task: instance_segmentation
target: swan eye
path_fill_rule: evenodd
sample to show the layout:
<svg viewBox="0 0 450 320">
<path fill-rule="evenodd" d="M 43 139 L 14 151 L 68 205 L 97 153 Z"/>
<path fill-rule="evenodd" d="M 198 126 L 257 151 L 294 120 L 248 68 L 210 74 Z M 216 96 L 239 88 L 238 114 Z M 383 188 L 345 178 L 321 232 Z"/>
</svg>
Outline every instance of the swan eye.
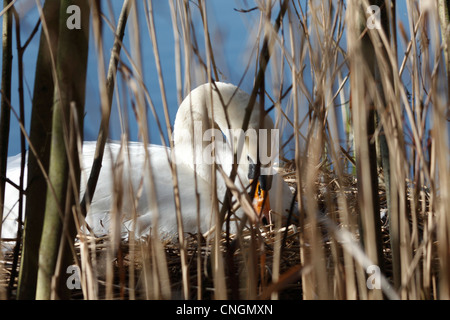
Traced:
<svg viewBox="0 0 450 320">
<path fill-rule="evenodd" d="M 251 163 L 250 163 L 248 167 L 248 178 L 253 180 L 254 178 L 255 180 L 256 172 L 256 165 Z"/>
</svg>

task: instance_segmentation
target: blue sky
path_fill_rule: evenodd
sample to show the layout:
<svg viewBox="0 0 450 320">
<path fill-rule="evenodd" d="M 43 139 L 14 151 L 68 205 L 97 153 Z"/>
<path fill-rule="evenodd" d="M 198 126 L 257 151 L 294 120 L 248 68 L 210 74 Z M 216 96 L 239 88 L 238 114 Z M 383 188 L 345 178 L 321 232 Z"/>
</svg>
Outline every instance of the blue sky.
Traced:
<svg viewBox="0 0 450 320">
<path fill-rule="evenodd" d="M 240 79 L 244 65 L 243 60 L 249 35 L 246 31 L 250 24 L 244 22 L 252 12 L 245 16 L 233 9 L 244 7 L 244 2 L 249 3 L 253 1 L 231 1 L 216 0 L 207 1 L 210 27 L 213 38 L 224 40 L 221 46 L 215 45 L 214 50 L 220 50 L 217 55 L 220 59 L 223 81 L 237 83 Z M 172 25 L 169 6 L 167 1 L 154 1 L 155 21 L 169 108 L 171 121 L 173 123 L 178 105 L 176 94 L 174 46 Z M 84 140 L 95 140 L 100 122 L 100 107 L 98 86 L 97 61 L 91 33 L 91 38 L 86 91 L 85 120 Z M 145 19 L 142 13 L 143 7 L 142 2 L 137 1 L 139 9 L 142 53 L 145 82 L 159 115 L 163 115 L 162 103 L 153 55 L 153 50 Z M 39 42 L 40 31 L 34 38 L 25 52 L 24 58 L 26 125 L 28 130 L 31 111 L 31 98 L 34 82 L 34 74 Z M 34 0 L 22 0 L 17 3 L 17 9 L 21 14 L 21 31 L 22 43 L 26 40 L 37 22 L 38 16 Z M 19 137 L 20 133 L 17 120 L 11 114 L 11 125 L 9 155 L 20 153 Z M 17 73 L 17 59 L 13 59 L 13 72 L 12 105 L 18 112 Z M 117 113 L 117 107 L 113 105 L 113 113 L 111 121 L 111 138 L 116 139 L 120 138 L 120 129 Z M 105 58 L 108 62 L 113 40 L 111 32 L 105 25 L 104 30 Z M 203 46 L 201 19 L 197 10 L 192 10 L 194 13 L 193 20 L 197 30 L 199 44 Z M 151 142 L 161 144 L 154 120 L 150 119 L 149 123 Z M 122 6 L 122 1 L 111 1 L 116 21 Z M 136 130 L 132 122 L 132 113 L 130 108 L 130 139 L 137 140 Z M 251 82 L 244 83 L 243 88 L 251 90 Z M 128 31 L 124 41 L 129 48 Z M 127 61 L 122 52 L 122 58 Z M 16 58 L 16 52 L 12 52 Z"/>
<path fill-rule="evenodd" d="M 255 43 L 250 31 L 258 27 L 259 15 L 258 11 L 243 13 L 237 12 L 234 8 L 250 8 L 254 6 L 253 1 L 237 0 L 208 0 L 207 4 L 210 29 L 214 52 L 221 72 L 221 80 L 237 84 L 241 79 L 250 56 L 249 45 Z M 156 29 L 172 125 L 178 106 L 176 94 L 174 44 L 172 25 L 168 1 L 153 1 L 154 5 Z M 91 35 L 91 41 L 88 67 L 84 127 L 85 140 L 95 140 L 100 122 L 100 107 L 98 83 L 96 54 Z M 163 104 L 161 98 L 151 42 L 143 12 L 143 6 L 141 1 L 136 1 L 139 7 L 143 69 L 145 83 L 155 106 L 159 117 L 163 119 Z M 31 112 L 31 94 L 33 90 L 35 66 L 39 42 L 39 32 L 28 47 L 24 57 L 26 124 L 27 130 Z M 21 15 L 21 31 L 22 43 L 26 40 L 37 22 L 38 16 L 34 0 L 22 0 L 17 2 L 17 8 Z M 12 114 L 9 155 L 13 155 L 20 152 L 18 123 Z M 120 139 L 120 128 L 117 108 L 114 103 L 111 121 L 111 139 Z M 192 3 L 193 20 L 197 33 L 198 44 L 203 47 L 203 41 L 201 19 L 199 14 Z M 17 59 L 14 59 L 13 73 L 12 106 L 18 111 L 17 76 Z M 398 20 L 403 21 L 408 33 L 409 29 L 406 13 L 406 0 L 402 0 L 398 2 L 397 12 Z M 105 58 L 108 62 L 113 40 L 111 31 L 105 26 L 104 31 Z M 161 144 L 155 121 L 149 116 L 150 141 L 157 144 Z M 137 140 L 137 129 L 133 121 L 134 116 L 131 107 L 129 107 L 130 133 L 130 140 Z M 250 68 L 242 84 L 242 88 L 247 91 L 251 90 L 254 69 Z M 122 1 L 111 1 L 116 21 L 122 6 Z M 405 49 L 400 42 L 399 55 L 402 56 Z M 129 49 L 128 30 L 124 42 Z M 122 57 L 127 64 L 124 53 Z M 107 5 L 105 0 L 101 3 Z M 16 52 L 12 52 L 16 58 Z"/>
</svg>

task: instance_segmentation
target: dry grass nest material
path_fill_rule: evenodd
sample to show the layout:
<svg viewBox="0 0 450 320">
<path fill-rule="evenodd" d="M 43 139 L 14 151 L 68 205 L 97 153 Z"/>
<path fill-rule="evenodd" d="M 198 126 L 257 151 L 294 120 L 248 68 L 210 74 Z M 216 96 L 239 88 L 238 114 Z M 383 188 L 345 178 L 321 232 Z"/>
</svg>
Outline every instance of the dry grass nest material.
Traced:
<svg viewBox="0 0 450 320">
<path fill-rule="evenodd" d="M 255 261 L 253 279 L 257 285 L 257 291 L 252 293 L 257 298 L 269 298 L 272 292 L 277 291 L 280 299 L 302 299 L 301 272 L 307 272 L 308 268 L 301 266 L 299 234 L 303 228 L 308 228 L 307 218 L 303 226 L 294 224 L 281 228 L 278 235 L 269 225 L 258 229 L 245 229 L 239 242 L 235 235 L 222 235 L 221 246 L 226 267 L 225 271 L 229 297 L 245 299 L 251 297 L 248 289 L 241 288 L 243 282 L 248 281 L 246 271 L 250 257 Z M 349 174 L 339 180 L 326 167 L 322 167 L 319 171 L 316 187 L 317 192 L 314 196 L 322 216 L 318 219 L 322 245 L 329 278 L 335 276 L 335 270 L 342 269 L 344 265 L 343 257 L 336 257 L 334 245 L 336 241 L 324 226 L 320 224 L 320 219 L 331 219 L 339 225 L 338 193 L 344 192 L 352 215 L 357 215 L 357 192 L 356 179 Z M 120 244 L 117 254 L 113 259 L 113 298 L 120 299 L 136 298 L 141 299 L 147 297 L 142 284 L 145 270 L 148 264 L 149 243 L 145 241 L 134 242 L 126 241 Z M 185 239 L 188 261 L 191 298 L 214 299 L 215 292 L 210 260 L 214 242 L 190 233 Z M 180 298 L 183 286 L 182 278 L 180 245 L 178 239 L 170 239 L 162 242 L 166 258 L 172 298 Z M 384 261 L 387 279 L 392 279 L 392 263 L 389 233 L 389 220 L 383 215 L 382 226 Z M 10 251 L 3 256 L 1 286 L 7 288 L 10 276 L 13 256 Z M 280 279 L 277 284 L 272 284 L 273 266 L 276 253 L 275 244 L 277 240 L 282 240 L 279 269 Z M 105 259 L 108 246 L 108 238 L 92 238 L 95 243 L 95 254 L 99 260 Z M 287 183 L 295 189 L 295 169 L 292 162 L 288 162 L 280 171 Z M 99 299 L 105 297 L 106 283 L 105 268 L 99 261 L 98 266 Z M 386 198 L 385 189 L 381 186 L 379 195 L 382 213 L 386 210 Z M 424 223 L 427 218 L 426 214 L 418 216 L 419 230 L 423 230 Z M 82 290 L 72 290 L 72 299 L 82 299 L 83 295 Z M 135 285 L 130 296 L 130 276 Z M 424 197 L 424 206 L 428 207 L 428 197 Z M 76 247 L 77 254 L 80 255 L 80 246 L 77 242 Z M 15 281 L 12 291 L 13 295 L 17 286 Z M 433 267 L 437 272 L 438 266 L 437 261 Z"/>
</svg>

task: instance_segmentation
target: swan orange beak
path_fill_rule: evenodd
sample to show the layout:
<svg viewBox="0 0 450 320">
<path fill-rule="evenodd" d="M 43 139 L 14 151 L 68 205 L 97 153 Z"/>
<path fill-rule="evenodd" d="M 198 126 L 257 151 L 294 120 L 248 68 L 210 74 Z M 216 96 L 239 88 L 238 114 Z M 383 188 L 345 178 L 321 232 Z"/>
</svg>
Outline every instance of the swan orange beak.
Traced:
<svg viewBox="0 0 450 320">
<path fill-rule="evenodd" d="M 253 206 L 261 221 L 265 224 L 272 224 L 269 195 L 269 191 L 262 188 L 261 187 L 260 183 L 258 180 L 253 199 Z"/>
</svg>

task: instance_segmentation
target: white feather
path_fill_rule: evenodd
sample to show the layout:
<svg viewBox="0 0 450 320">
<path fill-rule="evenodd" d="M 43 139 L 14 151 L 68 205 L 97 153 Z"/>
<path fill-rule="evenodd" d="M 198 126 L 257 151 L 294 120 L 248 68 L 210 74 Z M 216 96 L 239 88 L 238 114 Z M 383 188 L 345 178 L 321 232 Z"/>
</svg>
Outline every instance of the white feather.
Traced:
<svg viewBox="0 0 450 320">
<path fill-rule="evenodd" d="M 162 237 L 173 236 L 178 232 L 172 172 L 169 162 L 172 158 L 171 149 L 156 145 L 149 145 L 146 150 L 142 143 L 129 143 L 125 146 L 110 141 L 106 146 L 102 167 L 95 193 L 88 211 L 86 221 L 96 236 L 108 234 L 114 226 L 113 221 L 119 221 L 117 229 L 123 238 L 132 229 L 137 237 L 147 235 L 151 229 Z M 228 125 L 227 116 L 231 128 L 241 128 L 249 95 L 233 85 L 217 82 L 221 95 L 213 90 L 211 95 L 209 84 L 203 85 L 191 92 L 179 107 L 174 127 L 174 138 L 177 176 L 179 186 L 184 232 L 207 232 L 214 224 L 212 205 L 211 166 L 205 163 L 194 165 L 194 158 L 198 160 L 206 142 L 195 140 L 192 135 L 194 119 L 203 123 L 202 135 L 209 125 L 211 112 L 215 113 L 215 121 L 223 132 Z M 19 191 L 7 183 L 6 189 L 4 218 L 2 233 L 2 238 L 12 238 L 16 237 L 18 207 L 17 202 Z M 275 174 L 270 195 L 271 207 L 285 213 L 289 211 L 292 193 L 281 177 Z M 82 170 L 80 195 L 84 194 L 87 179 L 90 172 L 96 146 L 96 142 L 84 142 L 81 157 Z M 232 154 L 229 144 L 219 139 L 214 147 L 226 173 L 231 172 Z M 8 178 L 18 185 L 20 173 L 20 154 L 8 159 Z M 238 176 L 235 181 L 239 191 L 249 184 L 247 176 L 248 163 L 239 164 Z M 223 200 L 226 189 L 224 180 L 217 172 L 217 194 L 219 201 Z M 259 124 L 258 108 L 256 106 L 249 123 L 249 128 L 256 128 Z M 246 154 L 255 157 L 253 146 L 244 146 Z M 197 178 L 197 189 L 199 197 L 199 209 L 196 202 L 195 173 Z M 121 206 L 117 209 L 118 198 L 121 194 Z M 241 216 L 244 214 L 241 208 L 236 214 Z M 227 108 L 223 108 L 221 101 L 225 102 Z M 266 126 L 271 127 L 271 119 Z M 155 231 L 155 222 L 159 227 Z M 153 176 L 154 185 L 151 181 Z"/>
</svg>

